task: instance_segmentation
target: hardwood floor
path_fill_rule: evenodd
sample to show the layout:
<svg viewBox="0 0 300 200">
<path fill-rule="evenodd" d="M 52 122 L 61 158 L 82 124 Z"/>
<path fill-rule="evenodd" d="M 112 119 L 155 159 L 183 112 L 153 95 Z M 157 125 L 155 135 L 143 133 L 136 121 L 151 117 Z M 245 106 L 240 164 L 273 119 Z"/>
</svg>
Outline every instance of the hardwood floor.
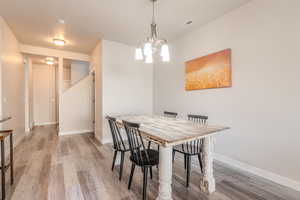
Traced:
<svg viewBox="0 0 300 200">
<path fill-rule="evenodd" d="M 7 180 L 7 199 L 22 200 L 62 200 L 66 199 L 71 200 L 95 200 L 99 199 L 104 200 L 130 200 L 141 199 L 142 183 L 142 177 L 141 170 L 136 170 L 133 180 L 131 192 L 127 190 L 127 184 L 130 171 L 130 161 L 126 157 L 124 167 L 123 178 L 121 182 L 118 179 L 118 168 L 111 172 L 112 153 L 110 145 L 101 145 L 95 141 L 91 135 L 80 135 L 57 137 L 55 126 L 38 127 L 19 144 L 15 149 L 15 183 L 12 187 Z M 217 191 L 209 196 L 201 193 L 198 186 L 200 171 L 198 166 L 192 166 L 190 188 L 185 188 L 185 176 L 182 158 L 177 157 L 174 165 L 173 188 L 173 196 L 174 200 L 262 200 L 300 200 L 300 193 L 255 176 L 242 172 L 234 170 L 229 167 L 217 162 L 214 163 L 215 174 L 217 185 Z M 149 200 L 154 200 L 157 194 L 158 186 L 157 169 L 153 169 L 153 180 L 149 179 L 148 192 L 147 196 Z M 193 165 L 197 165 L 196 161 Z"/>
</svg>

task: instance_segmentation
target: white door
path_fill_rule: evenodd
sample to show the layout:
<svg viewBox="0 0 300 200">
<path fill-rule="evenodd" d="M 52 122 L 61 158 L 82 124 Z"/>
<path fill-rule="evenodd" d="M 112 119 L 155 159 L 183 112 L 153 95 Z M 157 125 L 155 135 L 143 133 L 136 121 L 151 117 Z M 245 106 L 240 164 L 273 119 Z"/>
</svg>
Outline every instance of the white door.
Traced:
<svg viewBox="0 0 300 200">
<path fill-rule="evenodd" d="M 55 124 L 57 120 L 56 117 L 56 101 L 55 68 L 54 66 L 42 64 L 33 64 L 33 99 L 34 107 L 33 105 L 34 111 L 34 125 L 44 125 Z"/>
</svg>

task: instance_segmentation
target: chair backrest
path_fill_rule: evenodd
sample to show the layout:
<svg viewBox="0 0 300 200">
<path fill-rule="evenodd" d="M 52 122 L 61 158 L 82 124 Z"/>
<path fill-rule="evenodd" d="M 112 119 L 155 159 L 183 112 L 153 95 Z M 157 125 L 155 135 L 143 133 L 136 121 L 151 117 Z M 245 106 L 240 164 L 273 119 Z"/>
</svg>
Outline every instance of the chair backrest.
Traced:
<svg viewBox="0 0 300 200">
<path fill-rule="evenodd" d="M 164 111 L 164 115 L 165 117 L 176 118 L 178 114 L 178 113 L 166 111 Z"/>
<path fill-rule="evenodd" d="M 199 140 L 194 140 L 184 144 L 182 144 L 182 150 L 188 153 L 194 154 L 202 152 L 201 151 L 201 147 L 203 143 L 202 139 L 197 139 Z M 206 122 L 208 118 L 207 116 L 198 115 L 194 115 L 190 114 L 188 116 L 188 120 L 192 121 L 196 123 L 203 124 L 203 125 L 207 123 Z"/>
<path fill-rule="evenodd" d="M 126 132 L 128 139 L 129 146 L 131 154 L 131 157 L 134 161 L 139 162 L 143 165 L 143 164 L 151 162 L 150 161 L 150 159 L 142 137 L 139 129 L 140 125 L 139 124 L 126 121 L 123 121 L 123 122 Z"/>
<path fill-rule="evenodd" d="M 107 116 L 108 117 L 106 117 L 109 123 L 110 128 L 112 136 L 114 148 L 116 150 L 122 151 L 126 150 L 126 147 L 118 126 L 115 118 Z"/>
<path fill-rule="evenodd" d="M 199 123 L 204 124 L 206 124 L 207 119 L 208 121 L 208 116 L 199 115 L 195 115 L 189 114 L 188 116 L 188 120 Z"/>
</svg>

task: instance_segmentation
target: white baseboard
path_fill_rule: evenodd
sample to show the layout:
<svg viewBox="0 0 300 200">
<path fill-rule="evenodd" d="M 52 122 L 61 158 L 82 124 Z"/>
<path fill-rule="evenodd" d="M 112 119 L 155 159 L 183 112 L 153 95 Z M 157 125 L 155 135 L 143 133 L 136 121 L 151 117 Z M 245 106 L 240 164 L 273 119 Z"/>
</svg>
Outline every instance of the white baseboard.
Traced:
<svg viewBox="0 0 300 200">
<path fill-rule="evenodd" d="M 293 180 L 265 170 L 258 168 L 242 162 L 235 160 L 220 154 L 214 153 L 214 159 L 218 161 L 222 162 L 229 165 L 233 167 L 241 170 L 246 171 L 253 174 L 264 178 L 284 186 L 291 188 L 295 190 L 300 191 L 300 182 Z"/>
<path fill-rule="evenodd" d="M 92 130 L 79 130 L 75 131 L 60 131 L 58 135 L 60 136 L 67 135 L 73 135 L 77 134 L 90 133 L 95 131 Z"/>
<path fill-rule="evenodd" d="M 108 144 L 113 142 L 111 138 L 104 138 L 99 142 L 102 144 Z"/>
<path fill-rule="evenodd" d="M 42 122 L 40 123 L 34 123 L 34 126 L 39 126 L 52 125 L 58 124 L 58 122 Z"/>
</svg>

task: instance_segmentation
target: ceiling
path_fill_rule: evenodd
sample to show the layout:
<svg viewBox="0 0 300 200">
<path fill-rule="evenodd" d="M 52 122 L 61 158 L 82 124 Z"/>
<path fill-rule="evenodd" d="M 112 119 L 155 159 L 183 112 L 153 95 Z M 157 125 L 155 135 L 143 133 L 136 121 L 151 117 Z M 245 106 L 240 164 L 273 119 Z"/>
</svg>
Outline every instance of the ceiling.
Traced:
<svg viewBox="0 0 300 200">
<path fill-rule="evenodd" d="M 152 6 L 150 0 L 21 0 L 0 0 L 0 14 L 7 22 L 21 43 L 51 48 L 68 50 L 85 53 L 90 53 L 100 39 L 105 39 L 120 42 L 131 45 L 137 45 L 143 41 L 145 37 L 149 35 L 152 10 Z M 157 12 L 157 21 L 159 28 L 160 35 L 168 40 L 172 40 L 200 26 L 237 8 L 251 0 L 159 0 L 156 4 Z M 66 46 L 62 47 L 55 47 L 51 42 L 54 37 L 64 37 L 67 42 Z M 190 25 L 185 24 L 190 20 L 194 22 Z M 64 24 L 59 22 L 59 20 L 64 20 Z"/>
</svg>

